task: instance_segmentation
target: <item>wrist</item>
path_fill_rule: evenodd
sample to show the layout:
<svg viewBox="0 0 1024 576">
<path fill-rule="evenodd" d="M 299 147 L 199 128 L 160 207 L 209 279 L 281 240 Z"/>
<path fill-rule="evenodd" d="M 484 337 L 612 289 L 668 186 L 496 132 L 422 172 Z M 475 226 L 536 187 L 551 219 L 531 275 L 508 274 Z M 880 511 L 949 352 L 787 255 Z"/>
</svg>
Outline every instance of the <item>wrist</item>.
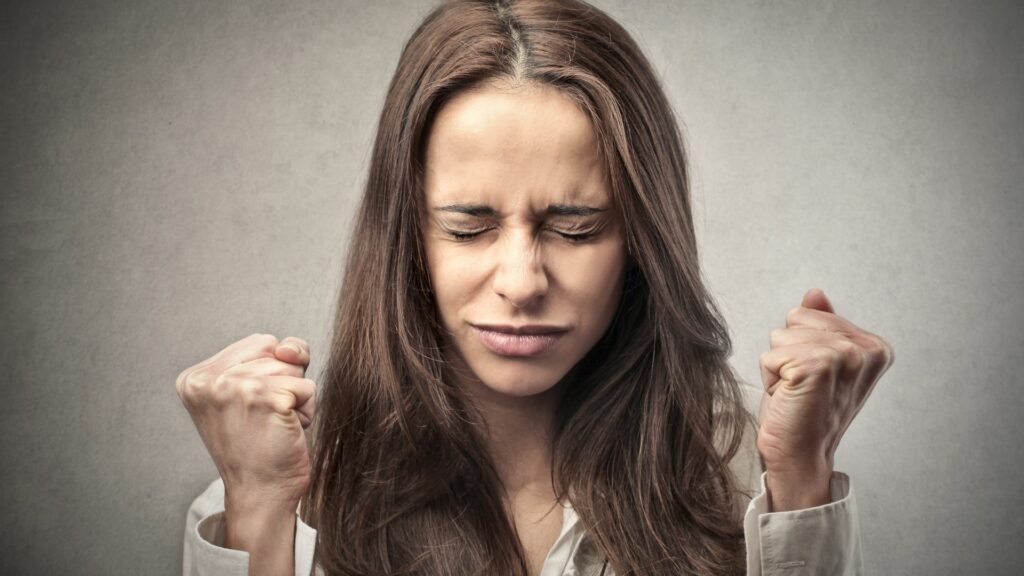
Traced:
<svg viewBox="0 0 1024 576">
<path fill-rule="evenodd" d="M 242 511 L 225 506 L 225 527 L 224 542 L 226 547 L 239 550 L 245 550 L 251 552 L 255 550 L 264 550 L 268 547 L 276 547 L 283 542 L 291 543 L 293 539 L 296 515 L 295 509 L 290 510 L 275 508 L 261 510 L 255 509 Z"/>
<path fill-rule="evenodd" d="M 288 509 L 273 507 L 262 509 L 246 509 L 244 513 L 225 507 L 225 522 L 224 547 L 249 552 L 249 576 L 286 575 L 291 576 L 294 572 L 294 543 L 297 513 L 294 508 Z"/>
<path fill-rule="evenodd" d="M 766 486 L 768 494 L 769 510 L 773 512 L 779 512 L 803 509 L 823 505 L 831 502 L 831 483 L 832 469 L 825 467 L 815 467 L 806 469 L 767 470 L 766 479 Z"/>
<path fill-rule="evenodd" d="M 297 496 L 240 490 L 226 487 L 224 500 L 226 512 L 230 515 L 241 517 L 257 519 L 264 518 L 282 517 L 295 513 L 301 500 L 301 496 Z"/>
<path fill-rule="evenodd" d="M 299 500 L 288 496 L 264 494 L 258 494 L 248 491 L 226 488 L 225 493 L 225 545 L 230 548 L 250 551 L 262 548 L 273 542 L 277 542 L 289 535 L 294 534 L 295 518 Z"/>
</svg>

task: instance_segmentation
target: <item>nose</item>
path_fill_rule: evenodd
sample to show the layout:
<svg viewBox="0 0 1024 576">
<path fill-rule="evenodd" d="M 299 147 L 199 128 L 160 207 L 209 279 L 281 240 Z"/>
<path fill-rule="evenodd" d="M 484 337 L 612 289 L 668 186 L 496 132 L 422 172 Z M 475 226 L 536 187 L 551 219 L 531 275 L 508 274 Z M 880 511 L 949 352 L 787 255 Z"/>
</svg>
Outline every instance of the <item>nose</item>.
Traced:
<svg viewBox="0 0 1024 576">
<path fill-rule="evenodd" d="M 548 280 L 540 253 L 540 248 L 530 232 L 524 230 L 519 232 L 510 232 L 502 240 L 498 252 L 498 261 L 492 285 L 494 292 L 517 308 L 526 308 L 548 292 Z"/>
</svg>

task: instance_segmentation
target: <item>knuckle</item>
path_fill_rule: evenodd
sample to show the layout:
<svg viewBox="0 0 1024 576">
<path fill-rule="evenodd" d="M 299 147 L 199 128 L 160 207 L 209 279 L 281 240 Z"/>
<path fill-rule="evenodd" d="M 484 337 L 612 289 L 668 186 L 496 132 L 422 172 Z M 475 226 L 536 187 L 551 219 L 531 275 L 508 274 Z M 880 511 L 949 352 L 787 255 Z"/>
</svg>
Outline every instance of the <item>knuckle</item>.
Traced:
<svg viewBox="0 0 1024 576">
<path fill-rule="evenodd" d="M 866 363 L 865 353 L 863 349 L 854 343 L 845 340 L 842 346 L 842 351 L 845 363 L 849 370 L 855 372 L 859 372 L 865 367 Z"/>
<path fill-rule="evenodd" d="M 250 406 L 259 402 L 266 394 L 268 386 L 262 379 L 254 377 L 245 377 L 238 384 L 239 394 L 244 404 Z"/>
<path fill-rule="evenodd" d="M 211 392 L 211 384 L 213 379 L 208 370 L 203 369 L 199 369 L 190 372 L 181 379 L 179 390 L 179 397 L 183 404 L 190 413 L 195 413 L 202 410 L 214 402 Z"/>
<path fill-rule="evenodd" d="M 236 379 L 232 373 L 220 373 L 213 380 L 210 385 L 209 396 L 210 403 L 218 407 L 223 407 L 229 404 L 236 394 Z"/>
<path fill-rule="evenodd" d="M 184 399 L 184 385 L 188 370 L 180 372 L 176 378 L 175 383 L 175 388 L 179 399 Z"/>
<path fill-rule="evenodd" d="M 787 325 L 789 325 L 797 322 L 799 318 L 801 311 L 801 307 L 793 307 L 787 312 L 786 317 Z"/>
<path fill-rule="evenodd" d="M 204 394 L 208 391 L 211 378 L 207 371 L 201 369 L 190 372 L 185 378 L 183 382 L 183 391 L 186 396 L 193 398 Z"/>
<path fill-rule="evenodd" d="M 869 343 L 866 349 L 867 354 L 871 357 L 873 361 L 881 364 L 886 367 L 891 363 L 894 357 L 891 347 L 883 337 L 875 334 L 869 334 L 868 339 Z"/>
<path fill-rule="evenodd" d="M 835 345 L 840 352 L 844 353 L 848 353 L 851 351 L 857 350 L 861 347 L 854 342 L 846 338 L 836 340 Z"/>
<path fill-rule="evenodd" d="M 891 362 L 895 356 L 893 348 L 888 340 L 881 336 L 876 335 L 881 351 L 886 358 Z"/>
<path fill-rule="evenodd" d="M 879 353 L 884 346 L 880 337 L 872 333 L 865 333 L 867 343 L 865 347 L 868 352 L 875 353 Z"/>
<path fill-rule="evenodd" d="M 233 384 L 233 378 L 232 374 L 226 372 L 222 372 L 215 377 L 213 380 L 210 387 L 212 393 L 223 396 L 231 392 Z"/>
<path fill-rule="evenodd" d="M 800 382 L 810 377 L 815 371 L 812 367 L 805 364 L 798 364 L 789 368 L 786 372 L 786 378 L 794 382 Z"/>
<path fill-rule="evenodd" d="M 834 348 L 822 346 L 814 349 L 811 355 L 815 364 L 818 368 L 831 374 L 837 373 L 842 359 L 842 354 Z"/>
<path fill-rule="evenodd" d="M 786 333 L 786 329 L 776 328 L 770 332 L 770 342 L 773 346 L 777 345 L 784 340 Z"/>
<path fill-rule="evenodd" d="M 290 395 L 285 392 L 281 392 L 273 395 L 273 397 L 268 402 L 272 410 L 283 415 L 289 415 L 293 408 L 293 404 L 291 400 Z"/>
<path fill-rule="evenodd" d="M 862 350 L 857 344 L 849 340 L 843 339 L 836 342 L 836 347 L 840 355 L 847 361 L 857 361 L 861 358 Z"/>
<path fill-rule="evenodd" d="M 248 344 L 247 346 L 259 348 L 259 349 L 272 348 L 278 344 L 278 340 L 273 334 L 259 333 L 254 333 L 243 340 Z"/>
</svg>

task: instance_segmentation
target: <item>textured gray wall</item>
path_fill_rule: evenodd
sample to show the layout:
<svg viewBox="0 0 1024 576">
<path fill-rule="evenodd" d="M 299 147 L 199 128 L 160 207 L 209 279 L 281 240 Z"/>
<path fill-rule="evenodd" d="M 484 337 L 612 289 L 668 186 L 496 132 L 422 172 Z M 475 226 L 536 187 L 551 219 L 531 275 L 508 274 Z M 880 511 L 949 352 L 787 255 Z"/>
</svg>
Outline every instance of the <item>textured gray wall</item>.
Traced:
<svg viewBox="0 0 1024 576">
<path fill-rule="evenodd" d="M 2 294 L 0 361 L 3 366 L 0 573 L 179 574 L 185 509 L 216 472 L 173 389 L 177 372 L 253 331 L 305 337 L 315 355 L 309 374 L 319 374 L 351 216 L 365 175 L 374 124 L 402 43 L 431 3 L 134 1 L 6 2 L 1 10 L 0 155 Z M 1024 141 L 1024 6 L 1013 1 L 691 2 L 598 1 L 636 35 L 661 75 L 683 121 L 692 154 L 704 267 L 735 334 L 734 364 L 748 380 L 758 383 L 757 356 L 807 288 L 823 287 L 843 316 L 890 339 L 898 359 L 844 439 L 837 466 L 851 474 L 859 501 L 867 567 L 874 574 L 1011 574 L 1024 563 L 1022 403 L 1024 196 L 1021 146 Z"/>
</svg>

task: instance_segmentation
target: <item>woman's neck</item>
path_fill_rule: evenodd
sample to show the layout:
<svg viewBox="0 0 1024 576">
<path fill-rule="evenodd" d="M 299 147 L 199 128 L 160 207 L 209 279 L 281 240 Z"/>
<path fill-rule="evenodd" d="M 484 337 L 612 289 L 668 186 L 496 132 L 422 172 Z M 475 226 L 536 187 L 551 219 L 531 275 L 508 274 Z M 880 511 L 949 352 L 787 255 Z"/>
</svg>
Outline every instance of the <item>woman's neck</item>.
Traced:
<svg viewBox="0 0 1024 576">
<path fill-rule="evenodd" d="M 511 396 L 495 392 L 478 380 L 472 379 L 467 388 L 475 404 L 480 411 L 486 423 L 485 444 L 509 499 L 514 500 L 520 497 L 554 499 L 554 491 L 551 480 L 555 416 L 559 401 L 567 383 L 564 379 L 543 393 L 522 397 Z"/>
<path fill-rule="evenodd" d="M 526 398 L 504 398 L 497 401 L 481 401 L 480 406 L 486 420 L 488 433 L 485 442 L 509 498 L 514 499 L 520 496 L 552 496 L 551 475 L 554 419 L 557 402 L 557 391 L 550 390 L 540 395 Z"/>
</svg>

